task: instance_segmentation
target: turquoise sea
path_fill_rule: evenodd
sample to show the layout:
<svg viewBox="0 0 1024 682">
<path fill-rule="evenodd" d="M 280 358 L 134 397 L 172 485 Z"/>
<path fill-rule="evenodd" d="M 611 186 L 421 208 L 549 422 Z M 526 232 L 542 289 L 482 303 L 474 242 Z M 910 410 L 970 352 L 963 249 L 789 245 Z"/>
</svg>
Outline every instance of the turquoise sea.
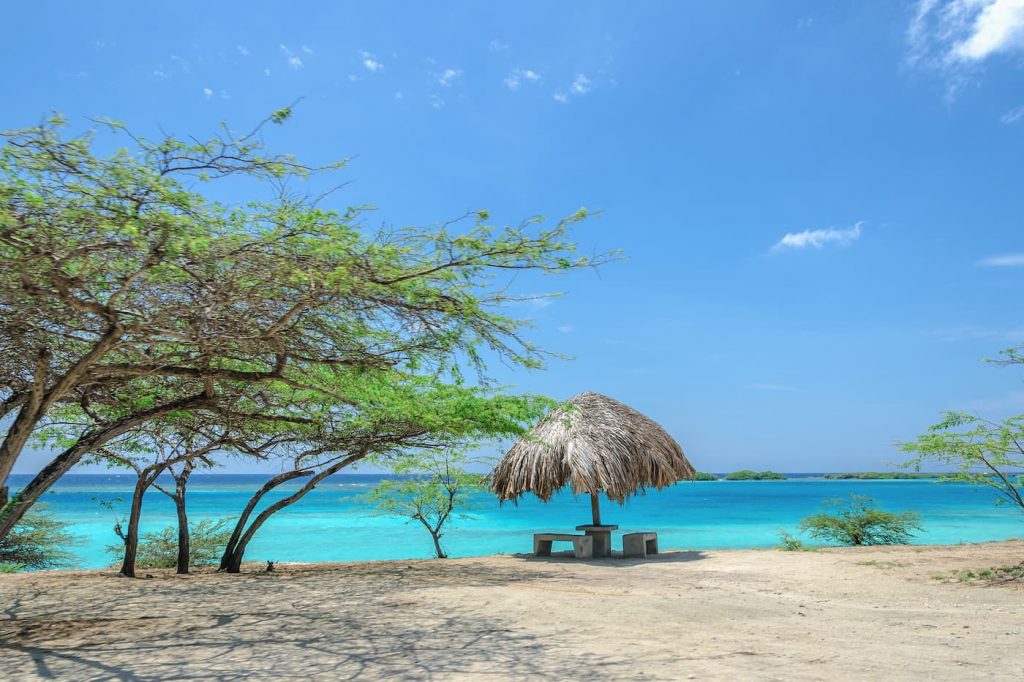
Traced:
<svg viewBox="0 0 1024 682">
<path fill-rule="evenodd" d="M 622 508 L 602 498 L 602 521 L 620 525 L 620 531 L 657 530 L 662 548 L 696 549 L 769 547 L 778 544 L 779 529 L 793 531 L 801 518 L 821 510 L 823 500 L 857 494 L 875 498 L 881 507 L 890 511 L 909 510 L 921 513 L 924 529 L 914 542 L 950 544 L 1024 537 L 1024 513 L 994 504 L 994 492 L 979 486 L 926 480 L 892 481 L 824 480 L 812 474 L 796 474 L 788 481 L 710 482 L 683 483 L 635 497 Z M 341 475 L 328 479 L 298 503 L 272 517 L 251 542 L 245 559 L 256 561 L 349 561 L 430 557 L 431 539 L 418 523 L 377 514 L 358 499 L 384 477 L 376 475 Z M 589 498 L 563 493 L 545 505 L 531 497 L 516 504 L 499 505 L 489 494 L 477 497 L 470 518 L 457 519 L 442 542 L 452 557 L 531 551 L 533 531 L 571 531 L 575 525 L 589 522 Z M 74 548 L 82 568 L 104 567 L 112 562 L 103 547 L 119 542 L 113 532 L 113 515 L 98 502 L 123 497 L 119 507 L 126 512 L 135 478 L 129 475 L 66 475 L 44 498 L 50 513 L 71 523 L 84 543 Z M 190 481 L 189 518 L 235 518 L 251 495 L 267 477 L 262 475 L 194 475 Z M 173 505 L 163 494 L 152 490 L 145 499 L 141 532 L 153 531 L 174 523 Z M 299 487 L 294 483 L 267 497 L 266 505 Z M 29 476 L 14 476 L 13 489 L 28 483 Z"/>
</svg>

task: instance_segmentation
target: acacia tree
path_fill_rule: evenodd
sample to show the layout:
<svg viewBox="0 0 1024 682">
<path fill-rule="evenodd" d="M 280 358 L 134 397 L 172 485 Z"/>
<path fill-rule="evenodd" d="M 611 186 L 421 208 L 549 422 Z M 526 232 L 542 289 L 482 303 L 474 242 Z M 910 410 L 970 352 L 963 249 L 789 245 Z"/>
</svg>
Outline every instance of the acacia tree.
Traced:
<svg viewBox="0 0 1024 682">
<path fill-rule="evenodd" d="M 189 142 L 170 137 L 154 142 L 123 132 L 132 147 L 104 157 L 93 152 L 93 136 L 63 137 L 61 119 L 6 134 L 0 153 L 0 333 L 0 370 L 9 380 L 0 390 L 0 416 L 10 424 L 0 443 L 0 502 L 5 502 L 7 477 L 25 446 L 58 407 L 79 408 L 83 417 L 74 436 L 19 494 L 0 508 L 0 539 L 50 486 L 87 454 L 147 422 L 185 412 L 219 413 L 234 401 L 264 390 L 314 391 L 342 404 L 351 400 L 320 375 L 360 368 L 395 368 L 455 376 L 463 359 L 482 371 L 484 349 L 518 366 L 539 367 L 544 354 L 519 335 L 524 322 L 499 314 L 498 306 L 516 298 L 491 285 L 490 273 L 526 270 L 557 272 L 599 264 L 605 256 L 576 258 L 567 231 L 586 216 L 583 210 L 548 227 L 539 219 L 501 228 L 491 227 L 486 211 L 472 213 L 456 224 L 366 233 L 357 210 L 332 211 L 289 189 L 290 185 L 324 169 L 304 165 L 287 156 L 265 154 L 261 135 L 266 125 L 283 121 L 291 110 L 278 111 L 248 134 L 236 136 L 227 129 L 205 142 Z M 243 191 L 269 199 L 229 207 L 213 202 L 191 185 L 235 176 L 250 181 Z M 294 419 L 289 405 L 277 405 L 258 419 Z M 110 408 L 98 420 L 97 404 Z"/>
<path fill-rule="evenodd" d="M 390 464 L 391 473 L 403 477 L 381 481 L 363 500 L 378 508 L 381 512 L 406 518 L 420 523 L 432 538 L 436 558 L 448 558 L 441 544 L 445 526 L 455 517 L 464 513 L 472 495 L 484 490 L 485 476 L 465 470 L 466 458 L 462 453 L 448 451 L 428 452 L 421 456 L 400 458 Z"/>
<path fill-rule="evenodd" d="M 277 453 L 289 461 L 290 467 L 268 480 L 250 499 L 240 514 L 222 557 L 220 570 L 239 573 L 247 546 L 257 532 L 275 513 L 298 502 L 326 478 L 370 456 L 397 458 L 417 452 L 450 449 L 471 440 L 520 435 L 528 425 L 547 412 L 554 404 L 549 399 L 530 395 L 503 395 L 487 389 L 445 383 L 435 376 L 427 377 L 402 373 L 392 369 L 373 372 L 359 371 L 343 389 L 354 399 L 343 405 L 334 405 L 315 427 L 289 428 L 290 441 L 277 445 Z M 265 498 L 285 484 L 300 478 L 306 479 L 298 489 L 256 511 Z"/>
</svg>

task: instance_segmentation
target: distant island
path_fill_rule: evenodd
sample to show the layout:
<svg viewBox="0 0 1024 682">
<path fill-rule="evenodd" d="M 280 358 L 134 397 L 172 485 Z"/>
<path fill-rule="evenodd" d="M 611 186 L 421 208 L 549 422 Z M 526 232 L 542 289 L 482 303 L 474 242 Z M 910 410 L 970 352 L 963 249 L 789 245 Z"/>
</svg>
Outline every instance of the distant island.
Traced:
<svg viewBox="0 0 1024 682">
<path fill-rule="evenodd" d="M 732 481 L 767 480 L 787 480 L 783 474 L 772 471 L 766 471 L 741 470 L 725 475 L 724 480 Z"/>
<path fill-rule="evenodd" d="M 845 480 L 852 479 L 861 480 L 932 479 L 953 478 L 958 474 L 952 473 L 914 472 L 876 472 L 870 471 L 868 472 L 832 473 L 823 474 L 825 479 L 836 480 Z"/>
</svg>

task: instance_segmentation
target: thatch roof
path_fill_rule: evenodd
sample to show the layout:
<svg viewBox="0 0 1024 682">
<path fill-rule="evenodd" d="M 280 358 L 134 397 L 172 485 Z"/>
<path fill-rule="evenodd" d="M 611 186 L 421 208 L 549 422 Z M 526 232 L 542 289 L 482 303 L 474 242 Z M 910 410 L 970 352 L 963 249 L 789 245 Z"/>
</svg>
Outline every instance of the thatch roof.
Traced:
<svg viewBox="0 0 1024 682">
<path fill-rule="evenodd" d="M 515 499 L 527 492 L 532 492 L 545 501 L 567 484 L 575 494 L 605 492 L 609 498 L 621 503 L 632 494 L 650 487 L 660 489 L 683 479 L 693 479 L 695 471 L 677 442 L 657 423 L 626 405 L 598 393 L 585 392 L 567 401 L 550 413 L 514 444 L 492 472 L 492 486 L 501 501 Z"/>
</svg>

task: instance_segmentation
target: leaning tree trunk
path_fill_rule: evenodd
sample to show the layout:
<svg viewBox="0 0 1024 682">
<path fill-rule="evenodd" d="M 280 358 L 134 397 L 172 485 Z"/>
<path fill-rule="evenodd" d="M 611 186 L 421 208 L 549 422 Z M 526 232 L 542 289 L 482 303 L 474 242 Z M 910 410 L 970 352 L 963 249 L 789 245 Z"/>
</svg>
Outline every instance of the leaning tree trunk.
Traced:
<svg viewBox="0 0 1024 682">
<path fill-rule="evenodd" d="M 182 473 L 175 479 L 175 492 L 174 501 L 176 509 L 178 537 L 178 546 L 176 574 L 189 574 L 191 553 L 190 548 L 190 534 L 186 506 L 186 486 L 194 465 L 190 459 L 183 466 Z"/>
<path fill-rule="evenodd" d="M 111 440 L 127 432 L 133 427 L 170 412 L 195 410 L 211 403 L 211 399 L 204 393 L 171 402 L 125 417 L 102 428 L 88 431 L 73 445 L 61 453 L 42 469 L 27 486 L 16 495 L 14 499 L 0 509 L 0 541 L 4 538 L 38 499 L 42 495 L 62 476 L 83 458 L 87 454 L 101 447 Z"/>
<path fill-rule="evenodd" d="M 124 538 L 125 548 L 122 566 L 119 572 L 123 577 L 135 577 L 135 567 L 138 545 L 138 530 L 144 494 L 156 476 L 150 476 L 152 469 L 148 468 L 139 473 L 133 494 L 127 529 Z"/>
<path fill-rule="evenodd" d="M 218 570 L 223 571 L 227 570 L 252 512 L 262 498 L 269 492 L 278 486 L 292 479 L 312 474 L 310 470 L 294 470 L 279 474 L 269 480 L 251 497 L 239 518 L 225 548 Z"/>
<path fill-rule="evenodd" d="M 345 458 L 319 472 L 295 493 L 269 506 L 258 515 L 236 542 L 234 534 L 231 540 L 235 541 L 230 552 L 226 551 L 222 563 L 222 569 L 229 573 L 239 573 L 245 550 L 254 535 L 269 517 L 281 509 L 295 503 L 316 487 L 320 481 L 364 457 L 366 453 L 360 453 Z M 251 500 L 244 515 L 246 519 L 256 505 Z M 241 525 L 235 527 L 237 532 Z"/>
</svg>

